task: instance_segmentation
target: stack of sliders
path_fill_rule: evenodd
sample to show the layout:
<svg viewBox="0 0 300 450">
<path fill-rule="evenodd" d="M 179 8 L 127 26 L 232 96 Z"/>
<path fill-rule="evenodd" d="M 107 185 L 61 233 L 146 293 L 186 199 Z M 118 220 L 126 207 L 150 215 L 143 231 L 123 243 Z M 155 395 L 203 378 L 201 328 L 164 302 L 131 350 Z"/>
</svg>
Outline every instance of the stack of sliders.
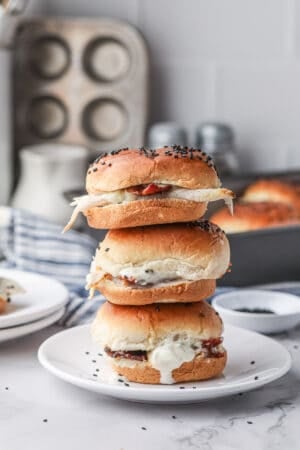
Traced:
<svg viewBox="0 0 300 450">
<path fill-rule="evenodd" d="M 222 188 L 212 160 L 202 151 L 185 147 L 173 146 L 154 150 L 140 149 L 124 149 L 100 156 L 88 169 L 86 184 L 88 195 L 75 199 L 75 210 L 66 229 L 70 228 L 80 211 L 85 215 L 91 227 L 111 229 L 97 249 L 87 280 L 87 286 L 92 297 L 95 290 L 101 291 L 108 300 L 98 311 L 91 330 L 93 339 L 105 352 L 115 371 L 129 380 L 140 383 L 167 384 L 188 381 L 209 379 L 222 373 L 226 363 L 226 351 L 222 345 L 222 323 L 218 314 L 204 301 L 214 293 L 217 279 L 227 271 L 230 263 L 230 252 L 227 238 L 221 229 L 205 220 L 197 221 L 205 213 L 208 201 L 224 199 L 231 209 L 233 195 L 231 191 Z"/>
</svg>

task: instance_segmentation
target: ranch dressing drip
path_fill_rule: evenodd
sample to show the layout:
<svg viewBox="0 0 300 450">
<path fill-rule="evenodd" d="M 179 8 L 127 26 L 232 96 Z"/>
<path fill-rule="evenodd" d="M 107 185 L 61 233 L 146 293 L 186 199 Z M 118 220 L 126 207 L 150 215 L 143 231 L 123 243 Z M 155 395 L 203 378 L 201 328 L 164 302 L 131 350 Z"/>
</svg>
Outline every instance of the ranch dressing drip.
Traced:
<svg viewBox="0 0 300 450">
<path fill-rule="evenodd" d="M 180 367 L 184 362 L 188 362 L 194 359 L 195 355 L 201 351 L 199 348 L 196 350 L 192 348 L 190 339 L 182 339 L 174 340 L 174 335 L 167 338 L 158 346 L 154 350 L 148 354 L 149 361 L 152 367 L 160 371 L 160 383 L 165 384 L 173 384 L 174 382 L 172 375 L 173 370 Z"/>
</svg>

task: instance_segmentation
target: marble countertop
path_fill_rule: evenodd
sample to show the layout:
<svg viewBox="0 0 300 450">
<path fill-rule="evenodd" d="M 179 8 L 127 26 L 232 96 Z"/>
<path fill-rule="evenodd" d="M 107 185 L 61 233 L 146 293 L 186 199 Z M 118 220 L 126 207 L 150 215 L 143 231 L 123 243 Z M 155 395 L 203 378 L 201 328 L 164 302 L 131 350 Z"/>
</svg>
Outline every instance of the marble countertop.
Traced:
<svg viewBox="0 0 300 450">
<path fill-rule="evenodd" d="M 44 339 L 59 330 L 56 326 L 36 334 L 0 345 L 0 450 L 81 450 L 86 449 L 117 450 L 180 450 L 191 449 L 212 450 L 243 449 L 247 450 L 284 449 L 295 450 L 300 448 L 299 428 L 300 420 L 300 328 L 277 337 L 289 350 L 293 359 L 293 367 L 285 377 L 258 390 L 213 401 L 190 405 L 153 405 L 129 403 L 94 394 L 64 383 L 45 371 L 39 364 L 36 357 L 37 349 Z"/>
</svg>

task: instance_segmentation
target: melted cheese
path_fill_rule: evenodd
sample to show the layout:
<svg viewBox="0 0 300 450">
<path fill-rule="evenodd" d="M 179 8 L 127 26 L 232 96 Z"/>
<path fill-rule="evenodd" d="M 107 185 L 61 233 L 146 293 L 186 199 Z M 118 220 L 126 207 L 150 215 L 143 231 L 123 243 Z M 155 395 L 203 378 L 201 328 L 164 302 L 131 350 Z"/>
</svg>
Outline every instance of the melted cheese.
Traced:
<svg viewBox="0 0 300 450">
<path fill-rule="evenodd" d="M 164 192 L 157 194 L 146 196 L 140 196 L 130 193 L 125 190 L 120 190 L 106 193 L 92 194 L 74 198 L 74 201 L 70 204 L 75 207 L 69 222 L 64 229 L 64 231 L 70 230 L 80 212 L 83 212 L 93 207 L 103 207 L 112 204 L 125 204 L 129 202 L 134 201 L 153 199 L 157 198 L 162 199 L 180 199 L 199 202 L 207 202 L 220 200 L 224 200 L 232 215 L 233 209 L 232 199 L 235 195 L 229 190 L 224 188 L 206 189 L 190 189 L 173 187 L 170 191 Z"/>
</svg>

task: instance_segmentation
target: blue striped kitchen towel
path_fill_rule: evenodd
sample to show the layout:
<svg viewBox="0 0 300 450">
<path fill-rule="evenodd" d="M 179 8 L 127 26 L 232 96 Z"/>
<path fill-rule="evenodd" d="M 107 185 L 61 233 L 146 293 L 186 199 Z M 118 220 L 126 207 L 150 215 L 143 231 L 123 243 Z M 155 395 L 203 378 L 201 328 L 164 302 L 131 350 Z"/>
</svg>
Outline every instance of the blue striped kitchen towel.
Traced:
<svg viewBox="0 0 300 450">
<path fill-rule="evenodd" d="M 29 271 L 52 277 L 63 283 L 68 289 L 70 294 L 66 312 L 60 322 L 63 326 L 70 326 L 90 321 L 104 298 L 100 295 L 95 296 L 93 300 L 87 300 L 88 293 L 85 289 L 85 278 L 88 272 L 92 257 L 98 243 L 88 235 L 74 231 L 62 234 L 62 227 L 23 210 L 19 210 L 6 207 L 0 207 L 0 267 Z"/>
</svg>

